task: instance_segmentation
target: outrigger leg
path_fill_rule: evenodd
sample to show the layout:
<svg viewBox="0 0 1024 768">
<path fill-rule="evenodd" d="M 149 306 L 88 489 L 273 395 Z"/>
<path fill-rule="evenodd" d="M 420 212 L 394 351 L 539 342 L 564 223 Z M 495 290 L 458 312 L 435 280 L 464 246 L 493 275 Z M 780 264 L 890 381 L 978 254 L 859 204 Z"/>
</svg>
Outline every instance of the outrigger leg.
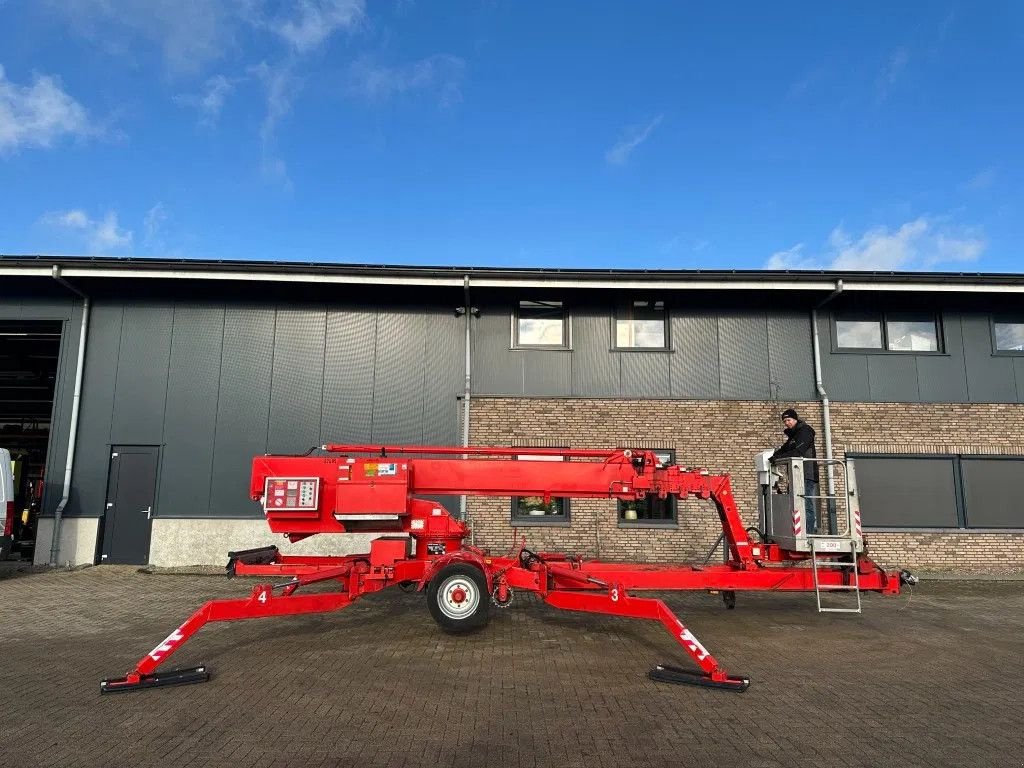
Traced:
<svg viewBox="0 0 1024 768">
<path fill-rule="evenodd" d="M 630 597 L 621 586 L 614 586 L 605 593 L 587 591 L 559 590 L 549 592 L 544 598 L 549 604 L 562 609 L 655 620 L 659 620 L 700 668 L 701 672 L 683 669 L 665 664 L 657 666 L 649 672 L 650 679 L 660 682 L 695 685 L 739 692 L 745 692 L 751 683 L 748 677 L 731 675 L 724 670 L 710 653 L 664 602 L 658 599 Z"/>
<path fill-rule="evenodd" d="M 256 586 L 247 599 L 211 600 L 201 607 L 142 659 L 124 677 L 104 679 L 100 685 L 101 693 L 123 692 L 165 686 L 196 683 L 208 681 L 211 675 L 205 665 L 174 670 L 158 671 L 159 666 L 207 623 L 277 616 L 331 612 L 345 607 L 358 597 L 345 592 L 332 592 L 298 595 L 293 594 L 300 586 L 324 580 L 343 578 L 350 573 L 352 566 L 348 565 L 301 577 L 277 585 L 263 584 Z M 274 595 L 274 590 L 282 590 L 279 595 Z"/>
</svg>

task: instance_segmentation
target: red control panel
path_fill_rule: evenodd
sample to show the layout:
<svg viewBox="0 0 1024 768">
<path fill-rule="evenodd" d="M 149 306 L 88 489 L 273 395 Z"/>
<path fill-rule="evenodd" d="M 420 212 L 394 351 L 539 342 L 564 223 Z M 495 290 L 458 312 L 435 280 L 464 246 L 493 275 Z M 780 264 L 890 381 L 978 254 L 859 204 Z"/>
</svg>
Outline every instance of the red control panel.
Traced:
<svg viewBox="0 0 1024 768">
<path fill-rule="evenodd" d="M 315 512 L 318 508 L 320 478 L 312 477 L 267 477 L 263 502 L 265 512 Z"/>
</svg>

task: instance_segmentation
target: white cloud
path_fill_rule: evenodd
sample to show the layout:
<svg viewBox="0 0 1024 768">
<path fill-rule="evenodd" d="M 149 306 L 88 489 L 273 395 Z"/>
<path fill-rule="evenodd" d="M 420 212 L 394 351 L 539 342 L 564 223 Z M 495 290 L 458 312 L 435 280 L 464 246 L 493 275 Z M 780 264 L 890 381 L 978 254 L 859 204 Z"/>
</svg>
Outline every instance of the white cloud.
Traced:
<svg viewBox="0 0 1024 768">
<path fill-rule="evenodd" d="M 702 238 L 694 238 L 687 235 L 678 234 L 658 245 L 660 253 L 668 255 L 688 251 L 697 254 L 706 250 L 711 244 L 710 240 Z"/>
<path fill-rule="evenodd" d="M 877 88 L 877 103 L 881 104 L 887 97 L 890 91 L 905 71 L 910 59 L 908 51 L 902 47 L 895 50 L 889 58 L 878 79 Z"/>
<path fill-rule="evenodd" d="M 15 151 L 23 147 L 49 148 L 58 139 L 64 136 L 85 137 L 99 133 L 99 129 L 93 126 L 85 108 L 63 90 L 58 79 L 50 76 L 35 75 L 31 85 L 19 85 L 7 79 L 4 68 L 0 64 L 0 154 Z"/>
<path fill-rule="evenodd" d="M 79 210 L 73 210 L 60 214 L 56 214 L 53 222 L 65 227 L 81 229 L 86 228 L 89 224 L 89 219 L 83 211 Z"/>
<path fill-rule="evenodd" d="M 264 62 L 250 70 L 263 82 L 266 92 L 266 113 L 260 129 L 261 139 L 265 145 L 272 143 L 275 137 L 277 125 L 291 110 L 292 98 L 297 85 L 292 75 L 291 67 L 285 64 L 274 67 Z"/>
<path fill-rule="evenodd" d="M 42 221 L 52 226 L 74 232 L 83 239 L 89 251 L 93 253 L 104 253 L 128 247 L 132 244 L 133 232 L 119 228 L 117 212 L 108 211 L 102 219 L 93 219 L 80 209 L 73 209 L 62 212 L 52 212 L 43 216 Z"/>
<path fill-rule="evenodd" d="M 149 209 L 145 215 L 143 223 L 144 229 L 144 245 L 151 248 L 164 249 L 163 230 L 163 225 L 168 220 L 169 216 L 166 206 L 161 202 L 157 202 L 153 207 Z"/>
<path fill-rule="evenodd" d="M 290 113 L 292 106 L 292 99 L 299 85 L 292 72 L 292 65 L 288 62 L 275 66 L 263 62 L 249 70 L 262 81 L 265 89 L 266 110 L 260 129 L 262 155 L 261 170 L 265 177 L 288 184 L 287 168 L 283 160 L 276 156 L 276 138 L 277 128 L 282 119 Z"/>
<path fill-rule="evenodd" d="M 925 258 L 925 266 L 932 266 L 943 263 L 970 262 L 977 260 L 986 248 L 987 242 L 981 237 L 956 237 L 940 234 L 935 238 L 935 253 Z"/>
<path fill-rule="evenodd" d="M 176 75 L 208 74 L 211 63 L 241 53 L 244 44 L 271 42 L 267 57 L 281 57 L 285 62 L 272 67 L 264 63 L 248 70 L 260 78 L 266 93 L 266 110 L 258 128 L 262 147 L 261 169 L 267 177 L 288 180 L 285 164 L 276 154 L 276 133 L 281 120 L 292 110 L 292 97 L 304 57 L 320 48 L 339 31 L 357 31 L 363 27 L 366 16 L 365 0 L 127 0 L 40 0 L 49 16 L 62 20 L 71 32 L 139 67 L 138 57 L 154 50 L 161 55 L 166 69 Z M 215 125 L 231 92 L 244 77 L 210 76 L 196 92 L 180 93 L 173 98 L 177 104 L 198 110 L 200 125 Z M 424 80 L 438 79 L 443 99 L 455 100 L 458 94 L 457 85 L 442 72 L 444 61 L 428 61 L 426 68 L 417 70 L 410 84 L 393 86 L 397 91 L 418 86 Z"/>
<path fill-rule="evenodd" d="M 989 167 L 980 171 L 965 183 L 964 188 L 972 191 L 976 191 L 989 188 L 996 181 L 996 171 L 994 167 Z"/>
<path fill-rule="evenodd" d="M 365 15 L 365 5 L 363 0 L 299 0 L 291 18 L 271 22 L 271 29 L 293 47 L 298 53 L 305 53 L 318 47 L 338 29 L 352 29 L 362 21 Z"/>
<path fill-rule="evenodd" d="M 339 29 L 356 29 L 365 17 L 365 0 L 294 0 L 287 2 L 263 0 L 96 0 L 45 0 L 45 6 L 51 14 L 63 20 L 74 34 L 94 42 L 109 52 L 131 57 L 140 39 L 159 51 L 167 68 L 173 73 L 192 74 L 202 72 L 208 65 L 241 46 L 243 34 L 253 29 L 268 30 L 298 53 L 306 53 L 317 48 Z"/>
<path fill-rule="evenodd" d="M 773 253 L 766 263 L 765 268 L 773 270 L 788 270 L 811 269 L 817 268 L 813 260 L 803 254 L 804 243 L 798 243 L 791 248 Z"/>
<path fill-rule="evenodd" d="M 228 94 L 234 89 L 237 79 L 230 79 L 223 75 L 217 75 L 208 79 L 205 83 L 202 91 L 197 94 L 181 94 L 173 97 L 175 102 L 180 105 L 196 108 L 200 114 L 200 124 L 208 126 L 212 126 L 216 124 Z"/>
<path fill-rule="evenodd" d="M 606 163 L 613 165 L 625 165 L 629 159 L 634 150 L 647 140 L 663 120 L 663 115 L 659 115 L 645 125 L 634 126 L 627 129 L 621 139 L 605 153 Z"/>
<path fill-rule="evenodd" d="M 220 58 L 235 44 L 239 26 L 251 17 L 258 0 L 98 0 L 46 0 L 49 10 L 64 19 L 74 33 L 96 42 L 108 51 L 123 55 L 127 54 L 135 40 L 140 38 L 157 47 L 168 69 L 182 73 L 198 73 L 209 63 Z"/>
<path fill-rule="evenodd" d="M 891 56 L 885 71 L 885 79 L 890 85 L 895 84 L 897 80 L 905 69 L 909 61 L 909 54 L 905 48 L 899 48 Z"/>
<path fill-rule="evenodd" d="M 829 238 L 830 245 L 837 251 L 832 261 L 832 268 L 840 270 L 898 270 L 908 265 L 917 254 L 917 250 L 923 245 L 922 238 L 930 226 L 924 218 L 919 218 L 913 221 L 905 223 L 892 233 L 886 227 L 875 227 L 867 231 L 856 241 L 852 240 L 847 233 L 839 227 L 835 228 Z"/>
<path fill-rule="evenodd" d="M 883 226 L 872 227 L 859 236 L 853 237 L 841 227 L 836 227 L 829 236 L 828 245 L 822 254 L 815 256 L 805 254 L 803 244 L 772 254 L 764 266 L 769 269 L 829 269 L 847 271 L 909 271 L 934 268 L 942 265 L 976 261 L 988 245 L 983 236 L 974 229 L 951 226 L 938 219 L 923 216 L 904 223 L 893 231 Z"/>
<path fill-rule="evenodd" d="M 435 93 L 443 105 L 451 105 L 461 100 L 460 86 L 465 72 L 465 62 L 461 58 L 446 54 L 437 54 L 408 64 L 393 66 L 379 64 L 366 57 L 360 59 L 353 63 L 349 70 L 349 87 L 352 92 L 371 100 L 383 100 L 409 92 L 418 91 Z"/>
<path fill-rule="evenodd" d="M 802 96 L 806 93 L 814 86 L 823 80 L 826 75 L 826 70 L 822 67 L 818 67 L 806 73 L 799 79 L 793 82 L 790 86 L 787 92 L 787 99 L 794 100 Z"/>
</svg>

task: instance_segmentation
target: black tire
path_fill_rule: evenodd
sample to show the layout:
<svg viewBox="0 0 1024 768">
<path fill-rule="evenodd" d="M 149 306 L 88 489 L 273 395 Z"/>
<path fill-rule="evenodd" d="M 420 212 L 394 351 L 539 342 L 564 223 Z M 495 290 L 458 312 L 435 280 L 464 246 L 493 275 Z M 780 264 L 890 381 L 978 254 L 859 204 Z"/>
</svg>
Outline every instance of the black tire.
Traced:
<svg viewBox="0 0 1024 768">
<path fill-rule="evenodd" d="M 427 590 L 428 608 L 433 619 L 444 631 L 452 633 L 462 633 L 478 629 L 486 625 L 489 619 L 490 596 L 488 592 L 485 575 L 478 567 L 464 563 L 454 563 L 443 568 L 431 578 Z"/>
<path fill-rule="evenodd" d="M 727 590 L 721 593 L 726 609 L 733 610 L 736 606 L 736 595 L 735 591 Z"/>
</svg>

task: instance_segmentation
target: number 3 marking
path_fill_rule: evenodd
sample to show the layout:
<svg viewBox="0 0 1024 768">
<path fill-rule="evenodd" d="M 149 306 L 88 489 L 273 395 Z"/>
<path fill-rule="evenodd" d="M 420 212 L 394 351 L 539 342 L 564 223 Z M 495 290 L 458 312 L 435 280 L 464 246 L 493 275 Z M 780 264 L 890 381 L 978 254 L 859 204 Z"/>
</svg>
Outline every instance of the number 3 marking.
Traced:
<svg viewBox="0 0 1024 768">
<path fill-rule="evenodd" d="M 617 588 L 613 588 L 611 592 L 611 600 L 616 603 L 619 599 L 619 593 Z"/>
</svg>

